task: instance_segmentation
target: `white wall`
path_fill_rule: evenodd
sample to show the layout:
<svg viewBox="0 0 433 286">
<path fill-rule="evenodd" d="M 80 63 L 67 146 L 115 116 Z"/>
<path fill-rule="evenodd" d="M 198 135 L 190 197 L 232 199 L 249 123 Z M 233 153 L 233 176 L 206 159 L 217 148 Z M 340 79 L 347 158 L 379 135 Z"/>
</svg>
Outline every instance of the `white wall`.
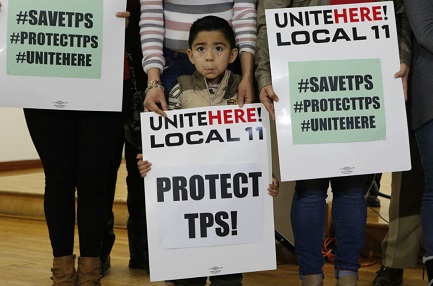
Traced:
<svg viewBox="0 0 433 286">
<path fill-rule="evenodd" d="M 39 159 L 38 155 L 33 145 L 25 121 L 23 111 L 21 108 L 4 108 L 0 107 L 0 162 L 31 160 Z"/>
</svg>

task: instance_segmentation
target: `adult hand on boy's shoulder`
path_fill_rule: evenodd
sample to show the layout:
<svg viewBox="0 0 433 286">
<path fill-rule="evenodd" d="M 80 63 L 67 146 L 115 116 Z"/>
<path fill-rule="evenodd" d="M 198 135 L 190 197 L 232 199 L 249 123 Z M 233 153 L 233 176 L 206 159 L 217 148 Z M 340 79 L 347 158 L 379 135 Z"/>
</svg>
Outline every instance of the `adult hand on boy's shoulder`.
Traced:
<svg viewBox="0 0 433 286">
<path fill-rule="evenodd" d="M 152 111 L 164 117 L 168 116 L 163 112 L 168 110 L 168 106 L 166 101 L 165 99 L 164 90 L 161 88 L 152 88 L 147 91 L 146 96 L 144 101 L 144 105 L 145 111 Z M 157 105 L 160 104 L 161 108 Z"/>
<path fill-rule="evenodd" d="M 243 77 L 240 82 L 238 88 L 238 103 L 239 107 L 241 107 L 245 104 L 252 103 L 254 100 L 254 95 L 253 84 L 252 79 L 251 79 L 247 77 Z"/>
<path fill-rule="evenodd" d="M 272 119 L 275 120 L 274 101 L 278 103 L 278 97 L 275 93 L 271 84 L 263 87 L 260 91 L 259 98 L 260 96 L 260 101 L 265 107 L 271 116 Z"/>
</svg>

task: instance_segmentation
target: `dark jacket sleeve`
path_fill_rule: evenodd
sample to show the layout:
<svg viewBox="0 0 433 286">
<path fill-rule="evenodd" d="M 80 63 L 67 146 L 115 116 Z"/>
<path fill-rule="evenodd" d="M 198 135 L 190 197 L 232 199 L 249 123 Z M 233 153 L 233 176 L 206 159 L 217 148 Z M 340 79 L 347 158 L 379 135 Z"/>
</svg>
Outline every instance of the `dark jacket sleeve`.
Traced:
<svg viewBox="0 0 433 286">
<path fill-rule="evenodd" d="M 414 34 L 419 44 L 429 51 L 431 53 L 433 53 L 433 0 L 405 0 L 404 2 L 408 18 Z"/>
<path fill-rule="evenodd" d="M 398 41 L 400 57 L 400 62 L 405 64 L 410 67 L 412 52 L 412 34 L 408 19 L 406 13 L 405 8 L 403 4 L 403 0 L 394 0 L 394 4 L 396 17 L 396 21 L 398 37 Z M 414 2 L 418 2 L 418 0 L 411 0 Z"/>
</svg>

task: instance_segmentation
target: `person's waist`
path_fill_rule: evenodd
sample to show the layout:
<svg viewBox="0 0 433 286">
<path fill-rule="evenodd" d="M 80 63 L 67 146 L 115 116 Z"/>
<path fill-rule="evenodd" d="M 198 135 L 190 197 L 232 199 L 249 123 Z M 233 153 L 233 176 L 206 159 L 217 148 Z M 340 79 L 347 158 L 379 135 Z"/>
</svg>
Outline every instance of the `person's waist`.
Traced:
<svg viewBox="0 0 433 286">
<path fill-rule="evenodd" d="M 165 48 L 164 46 L 164 55 L 170 57 L 174 58 L 181 57 L 188 57 L 187 52 L 187 50 L 179 49 L 173 49 Z"/>
</svg>

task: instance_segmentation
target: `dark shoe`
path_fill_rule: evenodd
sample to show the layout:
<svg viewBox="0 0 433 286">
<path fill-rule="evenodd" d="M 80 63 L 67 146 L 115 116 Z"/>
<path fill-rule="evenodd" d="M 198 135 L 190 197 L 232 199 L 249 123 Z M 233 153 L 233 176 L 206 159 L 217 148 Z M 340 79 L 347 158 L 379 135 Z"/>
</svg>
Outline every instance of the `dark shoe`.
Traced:
<svg viewBox="0 0 433 286">
<path fill-rule="evenodd" d="M 380 207 L 381 205 L 380 200 L 375 196 L 369 195 L 367 196 L 366 197 L 366 202 L 368 206 L 373 207 Z"/>
<path fill-rule="evenodd" d="M 402 284 L 403 276 L 403 269 L 400 269 L 392 268 L 381 265 L 380 269 L 376 272 L 377 274 L 375 278 L 372 283 L 372 286 L 399 286 Z"/>
<path fill-rule="evenodd" d="M 142 256 L 136 255 L 131 254 L 129 262 L 129 268 L 137 269 L 141 269 L 147 271 L 145 272 L 149 273 L 149 262 L 147 256 L 143 255 Z"/>
<path fill-rule="evenodd" d="M 104 276 L 109 268 L 111 267 L 111 259 L 110 255 L 109 255 L 105 257 L 101 257 L 100 263 L 101 261 L 100 271 L 102 276 Z"/>
</svg>

